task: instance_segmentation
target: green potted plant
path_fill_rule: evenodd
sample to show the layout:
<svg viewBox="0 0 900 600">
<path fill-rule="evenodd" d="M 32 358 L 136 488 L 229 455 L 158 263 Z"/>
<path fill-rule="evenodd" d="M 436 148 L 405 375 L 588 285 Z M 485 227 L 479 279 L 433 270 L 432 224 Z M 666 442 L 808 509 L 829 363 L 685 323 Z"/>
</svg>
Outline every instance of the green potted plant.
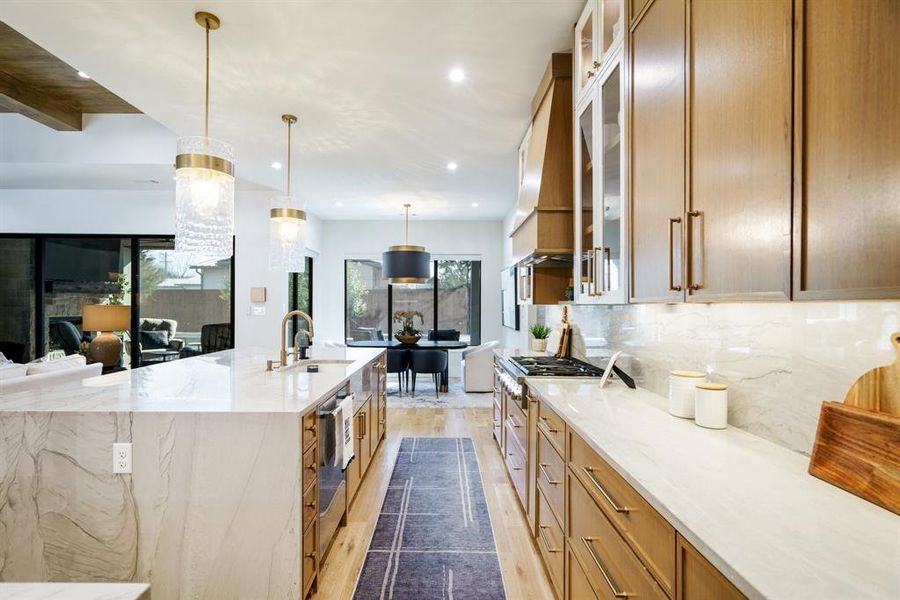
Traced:
<svg viewBox="0 0 900 600">
<path fill-rule="evenodd" d="M 424 316 L 419 311 L 395 311 L 393 318 L 394 322 L 401 324 L 401 330 L 394 335 L 397 340 L 403 344 L 416 344 L 421 338 L 421 332 L 414 327 L 414 319 L 417 317 L 421 324 L 424 324 Z"/>
<path fill-rule="evenodd" d="M 542 352 L 546 351 L 547 345 L 547 339 L 551 331 L 549 327 L 540 323 L 536 323 L 530 327 L 530 332 L 534 338 L 531 344 L 531 350 L 538 352 Z"/>
</svg>

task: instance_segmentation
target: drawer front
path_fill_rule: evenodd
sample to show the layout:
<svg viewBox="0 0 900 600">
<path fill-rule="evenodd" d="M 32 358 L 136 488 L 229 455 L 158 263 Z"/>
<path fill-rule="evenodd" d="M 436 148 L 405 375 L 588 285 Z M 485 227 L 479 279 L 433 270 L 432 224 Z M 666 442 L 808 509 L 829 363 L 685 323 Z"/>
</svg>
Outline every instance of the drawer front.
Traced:
<svg viewBox="0 0 900 600">
<path fill-rule="evenodd" d="M 599 600 L 599 596 L 594 591 L 577 557 L 576 557 L 569 548 L 567 555 L 566 569 L 568 585 L 568 590 L 566 600 Z"/>
<path fill-rule="evenodd" d="M 318 463 L 317 458 L 317 447 L 314 445 L 303 454 L 302 465 L 302 483 L 304 492 L 311 485 L 316 482 L 317 478 Z"/>
<path fill-rule="evenodd" d="M 376 444 L 377 447 L 377 442 L 384 438 L 386 431 L 386 410 L 387 398 L 386 394 L 381 394 L 378 399 L 377 437 Z"/>
<path fill-rule="evenodd" d="M 355 458 L 351 461 L 346 470 L 347 492 L 348 506 L 352 503 L 360 484 L 361 479 L 360 462 L 359 458 L 361 449 L 360 444 L 361 440 L 358 438 L 354 440 L 354 452 Z"/>
<path fill-rule="evenodd" d="M 302 418 L 302 446 L 304 450 L 307 449 L 317 441 L 317 418 L 316 411 L 313 411 Z"/>
<path fill-rule="evenodd" d="M 507 405 L 507 415 L 506 419 L 514 436 L 515 436 L 521 448 L 527 448 L 527 417 L 518 404 L 510 400 Z"/>
<path fill-rule="evenodd" d="M 317 571 L 317 544 L 316 527 L 312 527 L 304 534 L 303 541 L 303 549 L 302 574 L 304 597 L 307 595 Z"/>
<path fill-rule="evenodd" d="M 508 473 L 512 481 L 519 500 L 523 507 L 527 507 L 526 480 L 526 456 L 524 451 L 515 440 L 514 434 L 510 430 L 509 424 L 505 428 L 507 439 L 505 461 Z"/>
<path fill-rule="evenodd" d="M 364 477 L 369 465 L 371 454 L 371 418 L 369 412 L 370 402 L 366 401 L 361 410 L 357 413 L 355 427 L 355 433 L 360 442 L 357 454 L 357 459 L 360 464 L 360 476 Z"/>
<path fill-rule="evenodd" d="M 540 553 L 549 573 L 551 582 L 554 588 L 557 598 L 562 598 L 563 591 L 564 563 L 564 532 L 555 515 L 551 512 L 548 501 L 542 490 L 538 488 L 537 493 L 538 500 L 537 511 L 537 543 Z"/>
<path fill-rule="evenodd" d="M 543 491 L 550 505 L 560 523 L 564 523 L 565 489 L 565 463 L 543 431 L 538 429 L 538 448 L 537 459 L 538 463 L 536 473 L 538 485 Z"/>
<path fill-rule="evenodd" d="M 543 431 L 561 456 L 565 456 L 565 424 L 562 418 L 558 415 L 550 408 L 544 402 L 540 402 L 538 410 L 538 428 Z"/>
<path fill-rule="evenodd" d="M 671 596 L 674 592 L 675 578 L 675 530 L 654 508 L 603 459 L 576 434 L 570 432 L 570 467 L 572 471 L 626 540 L 660 584 Z"/>
<path fill-rule="evenodd" d="M 311 525 L 315 523 L 318 514 L 317 495 L 317 485 L 313 485 L 304 493 L 303 502 L 303 531 L 306 531 Z"/>
<path fill-rule="evenodd" d="M 592 587 L 599 596 L 610 597 L 625 594 L 630 598 L 666 600 L 666 595 L 614 527 L 579 480 L 573 477 L 568 477 L 569 509 L 568 542 L 573 551 L 581 561 Z"/>
</svg>

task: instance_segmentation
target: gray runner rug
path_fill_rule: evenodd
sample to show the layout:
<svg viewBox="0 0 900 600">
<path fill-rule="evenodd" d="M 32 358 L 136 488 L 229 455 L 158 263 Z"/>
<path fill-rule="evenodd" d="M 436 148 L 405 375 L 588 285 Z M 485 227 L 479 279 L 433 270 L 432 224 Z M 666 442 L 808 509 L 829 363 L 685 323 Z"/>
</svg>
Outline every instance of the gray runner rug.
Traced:
<svg viewBox="0 0 900 600">
<path fill-rule="evenodd" d="M 470 438 L 403 438 L 387 492 L 356 588 L 354 598 L 361 600 L 453 600 L 504 600 L 506 596 L 474 445 Z"/>
</svg>

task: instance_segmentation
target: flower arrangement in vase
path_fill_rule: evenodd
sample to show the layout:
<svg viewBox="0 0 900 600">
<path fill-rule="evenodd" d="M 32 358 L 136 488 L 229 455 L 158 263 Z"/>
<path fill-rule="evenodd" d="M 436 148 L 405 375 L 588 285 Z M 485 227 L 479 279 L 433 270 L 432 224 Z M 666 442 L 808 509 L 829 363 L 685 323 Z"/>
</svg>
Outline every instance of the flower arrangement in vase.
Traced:
<svg viewBox="0 0 900 600">
<path fill-rule="evenodd" d="M 419 311 L 395 311 L 393 318 L 394 322 L 401 324 L 402 328 L 394 336 L 397 340 L 403 344 L 416 344 L 421 338 L 421 332 L 414 327 L 414 319 L 417 317 L 421 324 L 424 324 L 424 316 Z"/>
<path fill-rule="evenodd" d="M 531 347 L 532 350 L 538 352 L 542 352 L 546 351 L 549 336 L 551 329 L 544 324 L 536 323 L 529 328 L 534 339 L 532 340 Z"/>
</svg>

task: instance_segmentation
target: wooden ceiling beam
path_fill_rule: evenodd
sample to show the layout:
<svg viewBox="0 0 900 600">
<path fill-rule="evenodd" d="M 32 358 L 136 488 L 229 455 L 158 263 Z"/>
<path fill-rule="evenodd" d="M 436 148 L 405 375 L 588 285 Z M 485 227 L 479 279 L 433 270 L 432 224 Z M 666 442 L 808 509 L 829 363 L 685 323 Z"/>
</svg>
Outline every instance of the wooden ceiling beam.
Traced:
<svg viewBox="0 0 900 600">
<path fill-rule="evenodd" d="M 11 75 L 0 71 L 0 107 L 8 111 L 22 114 L 38 122 L 58 131 L 82 131 L 82 114 L 80 110 L 69 104 L 24 83 Z"/>
</svg>

